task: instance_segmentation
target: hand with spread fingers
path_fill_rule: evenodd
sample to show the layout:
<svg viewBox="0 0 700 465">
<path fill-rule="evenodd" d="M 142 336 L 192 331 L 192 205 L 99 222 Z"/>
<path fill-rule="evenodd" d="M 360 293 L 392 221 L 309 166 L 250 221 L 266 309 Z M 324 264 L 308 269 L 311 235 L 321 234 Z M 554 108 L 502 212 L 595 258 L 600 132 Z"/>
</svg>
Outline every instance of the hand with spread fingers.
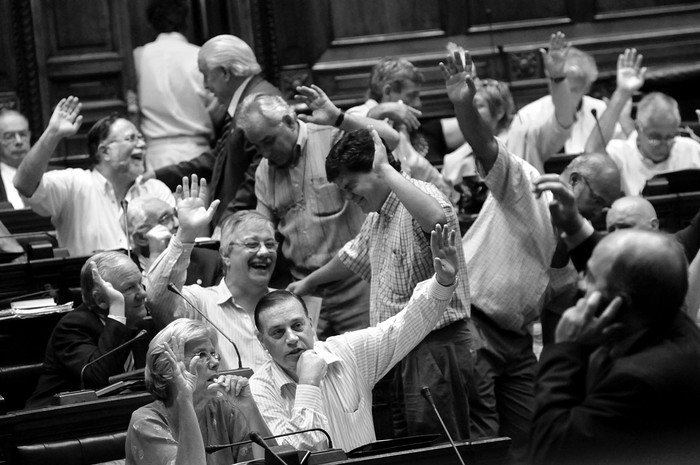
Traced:
<svg viewBox="0 0 700 465">
<path fill-rule="evenodd" d="M 642 66 L 643 55 L 638 53 L 636 49 L 626 49 L 625 52 L 619 55 L 617 65 L 617 89 L 630 95 L 640 90 L 644 83 L 645 79 L 645 75 L 647 68 Z"/>
<path fill-rule="evenodd" d="M 550 36 L 549 46 L 548 50 L 540 49 L 540 51 L 546 72 L 550 79 L 557 80 L 562 78 L 566 78 L 566 70 L 565 72 L 566 60 L 571 44 L 567 42 L 565 36 L 562 32 L 558 32 Z"/>
<path fill-rule="evenodd" d="M 452 53 L 447 55 L 447 64 L 440 62 L 440 68 L 444 78 L 449 99 L 453 103 L 472 103 L 476 90 L 473 73 L 473 64 L 469 52 L 464 50 L 462 47 L 457 47 Z"/>
<path fill-rule="evenodd" d="M 341 111 L 328 97 L 322 89 L 315 85 L 308 86 L 300 86 L 296 88 L 296 93 L 295 98 L 308 105 L 312 111 L 312 115 L 306 115 L 300 114 L 299 119 L 305 122 L 309 122 L 321 125 L 334 125 L 339 116 Z"/>
<path fill-rule="evenodd" d="M 205 179 L 199 180 L 197 176 L 193 174 L 190 181 L 187 177 L 183 177 L 182 184 L 177 187 L 175 194 L 179 223 L 178 236 L 182 242 L 193 242 L 196 237 L 197 232 L 205 228 L 211 221 L 219 204 L 219 200 L 214 200 L 207 208 L 208 196 L 207 184 Z"/>
<path fill-rule="evenodd" d="M 176 390 L 175 399 L 181 402 L 192 402 L 194 393 L 197 387 L 200 372 L 201 360 L 199 355 L 195 355 L 189 362 L 189 367 L 185 366 L 184 342 L 173 336 L 170 343 L 163 343 L 164 355 L 171 365 L 173 372 L 173 385 Z"/>
<path fill-rule="evenodd" d="M 436 223 L 435 229 L 431 232 L 430 243 L 433 258 L 437 281 L 444 286 L 449 286 L 454 285 L 459 264 L 456 246 L 456 232 Z"/>
<path fill-rule="evenodd" d="M 533 183 L 533 191 L 537 197 L 541 196 L 543 192 L 547 191 L 551 192 L 554 198 L 549 204 L 549 208 L 552 219 L 552 223 L 559 229 L 569 235 L 573 235 L 581 229 L 585 221 L 581 214 L 579 213 L 574 193 L 570 186 L 563 182 L 557 174 L 545 174 L 535 179 Z"/>
<path fill-rule="evenodd" d="M 55 108 L 48 125 L 47 131 L 53 131 L 56 136 L 60 138 L 68 137 L 76 134 L 82 123 L 83 118 L 80 114 L 82 105 L 77 97 L 71 96 L 70 97 L 61 99 Z"/>
</svg>

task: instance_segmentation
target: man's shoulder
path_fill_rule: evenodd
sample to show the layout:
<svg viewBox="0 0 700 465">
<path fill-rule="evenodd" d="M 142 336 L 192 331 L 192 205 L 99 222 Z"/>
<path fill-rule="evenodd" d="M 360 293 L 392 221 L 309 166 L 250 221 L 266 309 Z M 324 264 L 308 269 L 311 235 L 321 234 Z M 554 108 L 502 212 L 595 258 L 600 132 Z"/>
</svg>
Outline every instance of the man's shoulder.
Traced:
<svg viewBox="0 0 700 465">
<path fill-rule="evenodd" d="M 248 95 L 256 93 L 260 93 L 278 95 L 282 95 L 281 91 L 275 86 L 258 75 L 254 75 L 248 85 L 244 90 L 241 99 Z"/>
<path fill-rule="evenodd" d="M 693 160 L 700 159 L 700 143 L 688 137 L 677 137 L 675 142 L 671 150 L 671 156 L 677 155 L 684 156 L 691 155 L 693 158 Z"/>
<path fill-rule="evenodd" d="M 550 95 L 546 95 L 523 106 L 518 112 L 519 117 L 517 115 L 513 120 L 518 120 L 519 118 L 536 118 L 541 119 L 542 115 L 541 112 L 550 109 L 554 109 L 553 105 L 552 100 Z"/>
</svg>

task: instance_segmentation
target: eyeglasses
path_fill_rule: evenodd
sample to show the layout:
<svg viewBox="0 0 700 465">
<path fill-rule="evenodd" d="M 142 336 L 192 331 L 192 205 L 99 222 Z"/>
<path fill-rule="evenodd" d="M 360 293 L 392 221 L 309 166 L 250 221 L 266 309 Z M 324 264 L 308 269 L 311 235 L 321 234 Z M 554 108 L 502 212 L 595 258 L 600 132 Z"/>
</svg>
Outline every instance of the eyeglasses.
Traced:
<svg viewBox="0 0 700 465">
<path fill-rule="evenodd" d="M 143 135 L 139 133 L 132 133 L 120 139 L 114 139 L 110 141 L 103 142 L 101 145 L 105 146 L 117 142 L 125 142 L 133 144 L 140 142 L 145 142 L 145 139 Z"/>
<path fill-rule="evenodd" d="M 29 139 L 30 135 L 30 130 L 21 130 L 19 131 L 9 131 L 3 132 L 2 137 L 3 142 L 12 142 L 18 137 L 23 140 L 25 139 Z"/>
<path fill-rule="evenodd" d="M 579 173 L 572 173 L 570 179 L 572 185 L 579 181 L 577 179 L 581 179 L 589 191 L 591 199 L 597 204 L 602 207 L 609 207 L 610 205 L 608 201 L 594 190 L 586 176 Z"/>
<path fill-rule="evenodd" d="M 202 351 L 197 353 L 189 355 L 189 358 L 193 358 L 198 355 L 201 360 L 205 360 L 208 364 L 212 359 L 218 362 L 221 360 L 221 355 L 216 352 L 210 352 Z"/>
<path fill-rule="evenodd" d="M 642 127 L 640 125 L 639 131 L 644 137 L 648 143 L 650 145 L 654 146 L 658 146 L 664 144 L 669 145 L 674 142 L 676 137 L 680 135 L 681 131 L 679 128 L 675 133 L 661 137 L 651 137 L 645 133 Z"/>
<path fill-rule="evenodd" d="M 232 241 L 229 245 L 236 245 L 244 247 L 247 251 L 253 253 L 257 253 L 264 244 L 266 249 L 273 252 L 277 251 L 279 244 L 277 241 L 271 240 L 262 242 L 260 241 L 253 241 L 251 240 L 242 242 Z"/>
</svg>

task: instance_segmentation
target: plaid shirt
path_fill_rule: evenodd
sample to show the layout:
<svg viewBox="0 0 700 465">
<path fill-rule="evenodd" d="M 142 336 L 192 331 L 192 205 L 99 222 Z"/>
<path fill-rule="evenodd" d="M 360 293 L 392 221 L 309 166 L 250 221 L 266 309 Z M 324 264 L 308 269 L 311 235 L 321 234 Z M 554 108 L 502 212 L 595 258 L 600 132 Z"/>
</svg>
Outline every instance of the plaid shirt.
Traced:
<svg viewBox="0 0 700 465">
<path fill-rule="evenodd" d="M 433 262 L 429 237 L 401 203 L 396 194 L 391 192 L 379 212 L 369 213 L 359 234 L 342 248 L 338 255 L 343 264 L 355 273 L 371 283 L 370 300 L 370 324 L 374 326 L 397 314 L 406 306 L 415 287 L 418 283 L 429 278 L 434 274 Z M 457 279 L 458 286 L 450 304 L 434 329 L 441 328 L 470 316 L 469 283 L 461 243 L 457 241 L 459 264 Z M 456 214 L 452 206 L 434 185 L 409 178 L 410 182 L 439 202 L 446 216 L 448 227 L 460 233 Z"/>
</svg>

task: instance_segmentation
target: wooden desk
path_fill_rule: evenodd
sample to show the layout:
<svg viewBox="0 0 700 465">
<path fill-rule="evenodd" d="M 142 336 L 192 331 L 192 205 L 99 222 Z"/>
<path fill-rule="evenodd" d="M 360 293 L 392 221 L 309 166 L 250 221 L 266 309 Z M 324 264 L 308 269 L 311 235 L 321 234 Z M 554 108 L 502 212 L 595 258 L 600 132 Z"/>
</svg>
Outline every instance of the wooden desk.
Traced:
<svg viewBox="0 0 700 465">
<path fill-rule="evenodd" d="M 660 223 L 660 229 L 669 232 L 675 232 L 687 226 L 700 209 L 700 192 L 686 192 L 649 196 L 644 197 L 651 202 L 655 209 Z"/>
<path fill-rule="evenodd" d="M 0 416 L 0 463 L 14 464 L 18 463 L 16 449 L 18 445 L 31 444 L 81 438 L 102 434 L 126 431 L 133 411 L 153 400 L 151 393 L 137 393 L 111 397 L 90 402 L 63 406 L 48 407 L 40 409 L 19 411 Z"/>
</svg>

